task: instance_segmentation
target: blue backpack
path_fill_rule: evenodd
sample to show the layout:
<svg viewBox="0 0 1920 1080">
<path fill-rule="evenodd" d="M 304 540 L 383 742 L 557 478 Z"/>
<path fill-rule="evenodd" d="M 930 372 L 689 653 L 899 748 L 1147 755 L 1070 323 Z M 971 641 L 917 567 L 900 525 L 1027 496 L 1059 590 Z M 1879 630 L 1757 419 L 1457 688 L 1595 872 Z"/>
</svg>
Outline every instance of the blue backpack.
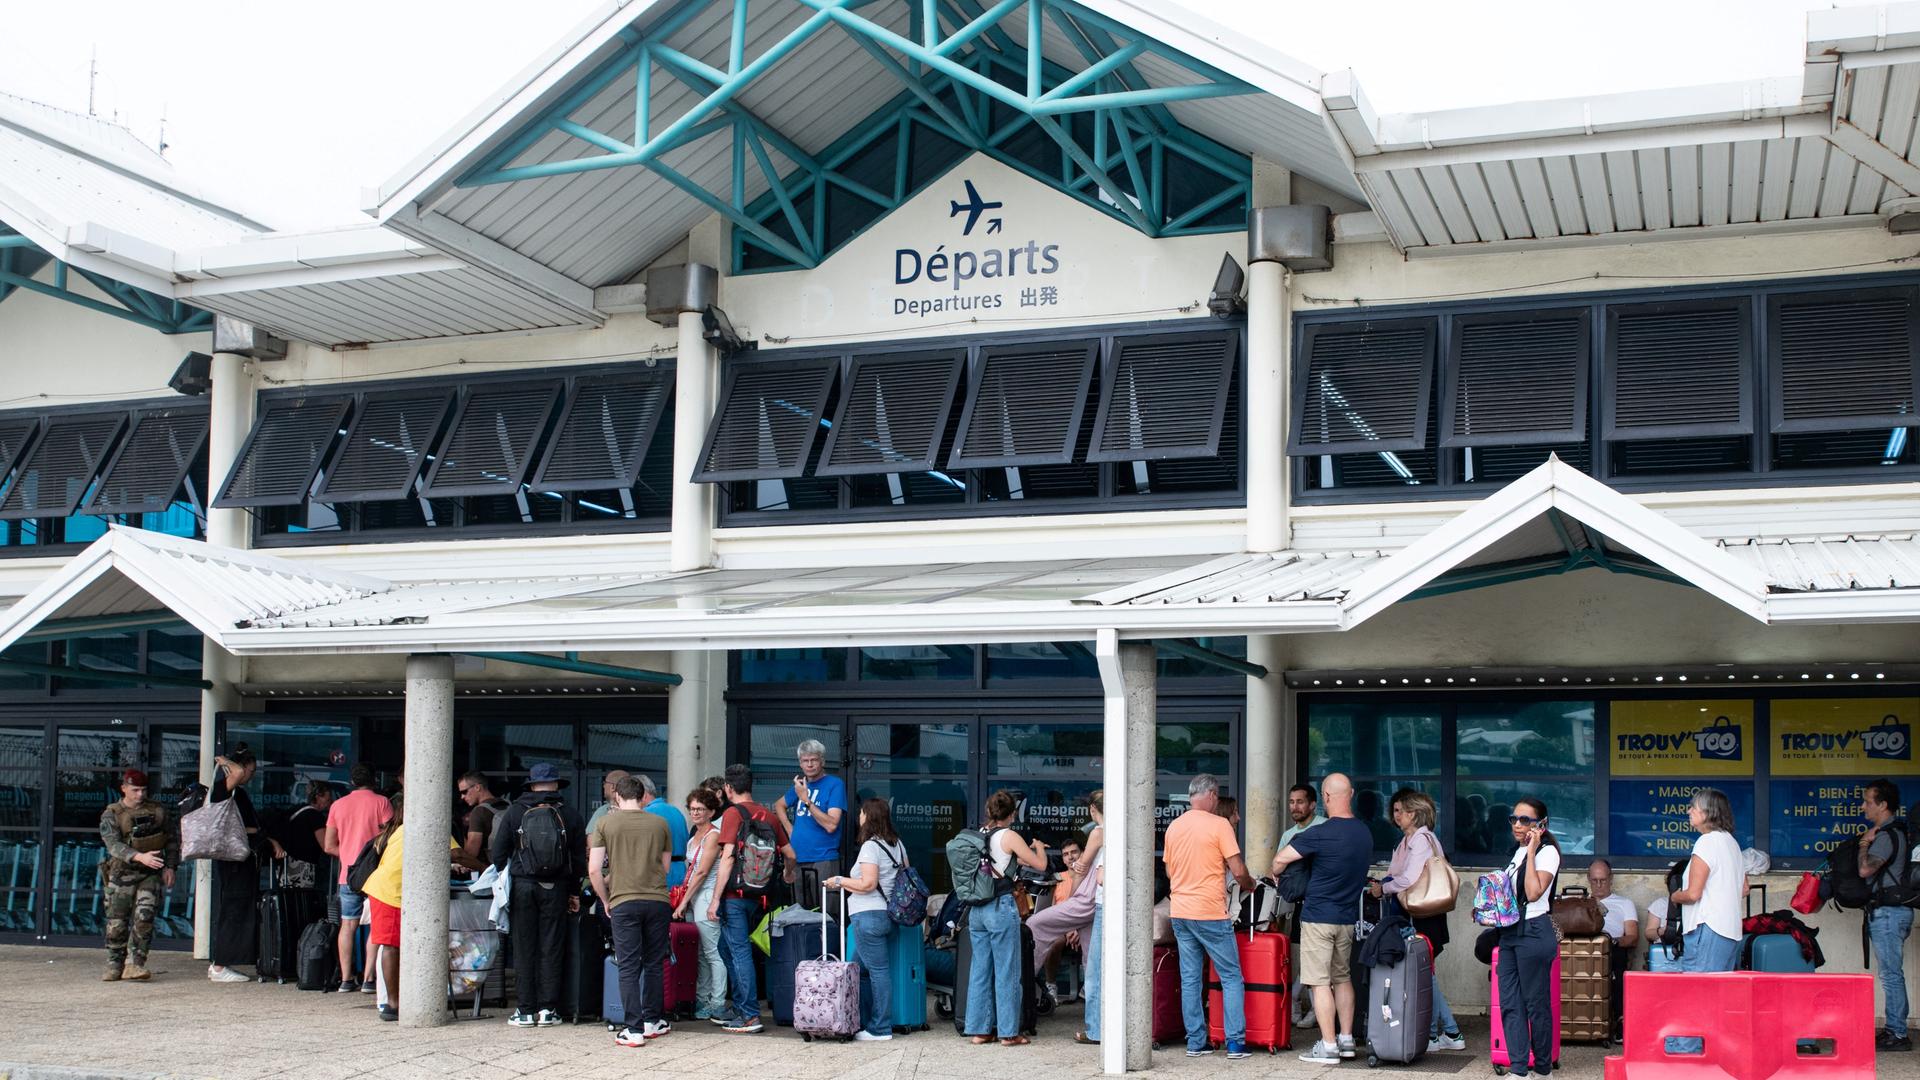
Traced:
<svg viewBox="0 0 1920 1080">
<path fill-rule="evenodd" d="M 904 926 L 918 926 L 925 920 L 930 892 L 923 878 L 910 866 L 895 858 L 891 851 L 882 845 L 881 849 L 894 864 L 896 872 L 891 892 L 887 897 L 887 912 L 894 923 Z"/>
</svg>

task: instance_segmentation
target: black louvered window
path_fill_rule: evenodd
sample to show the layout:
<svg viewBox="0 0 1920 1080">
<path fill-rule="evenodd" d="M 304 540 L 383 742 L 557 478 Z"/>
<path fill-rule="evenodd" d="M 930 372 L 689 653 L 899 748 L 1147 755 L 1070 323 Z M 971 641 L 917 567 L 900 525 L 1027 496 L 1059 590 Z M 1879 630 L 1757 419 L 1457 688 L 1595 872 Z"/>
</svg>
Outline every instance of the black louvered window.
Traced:
<svg viewBox="0 0 1920 1080">
<path fill-rule="evenodd" d="M 1426 447 L 1437 334 L 1434 319 L 1309 326 L 1302 334 L 1302 358 L 1297 360 L 1290 453 L 1299 456 L 1419 450 Z"/>
<path fill-rule="evenodd" d="M 221 507 L 295 506 L 305 501 L 314 480 L 336 440 L 353 399 L 345 395 L 273 399 L 262 404 L 261 412 L 214 506 Z"/>
<path fill-rule="evenodd" d="M 966 356 L 961 351 L 930 354 L 863 356 L 853 359 L 816 475 L 863 475 L 919 471 L 933 468 L 953 405 Z"/>
<path fill-rule="evenodd" d="M 1920 332 L 1913 288 L 1900 288 L 1776 297 L 1770 309 L 1773 379 L 1771 429 L 1776 433 L 1836 431 L 1914 426 L 1916 397 L 1920 392 Z"/>
<path fill-rule="evenodd" d="M 532 484 L 537 491 L 562 492 L 632 488 L 641 474 L 652 440 L 673 395 L 673 371 L 664 367 L 580 378 L 575 382 Z"/>
<path fill-rule="evenodd" d="M 1736 300 L 1609 308 L 1608 317 L 1608 371 L 1601 412 L 1607 440 L 1616 442 L 1752 434 L 1754 422 L 1753 363 L 1748 307 Z"/>
<path fill-rule="evenodd" d="M 1098 346 L 1092 342 L 986 349 L 975 366 L 956 444 L 948 462 L 950 467 L 992 468 L 1002 466 L 1064 464 L 1072 461 L 1085 412 Z"/>
<path fill-rule="evenodd" d="M 0 519 L 58 518 L 72 515 L 106 461 L 128 420 L 126 411 L 108 413 L 62 415 L 48 418 L 41 436 L 23 458 L 0 504 Z"/>
<path fill-rule="evenodd" d="M 1211 458 L 1218 454 L 1234 368 L 1237 334 L 1222 333 L 1207 335 L 1156 336 L 1116 340 L 1103 371 L 1102 388 L 1093 441 L 1086 456 L 1088 461 L 1152 461 L 1185 458 Z"/>
<path fill-rule="evenodd" d="M 6 479 L 20 459 L 41 425 L 37 416 L 16 416 L 0 418 L 0 485 L 4 485 Z"/>
<path fill-rule="evenodd" d="M 778 479 L 799 477 L 805 469 L 823 418 L 839 365 L 837 357 L 810 360 L 738 364 L 731 367 L 702 453 L 702 466 L 693 479 L 700 481 Z"/>
<path fill-rule="evenodd" d="M 562 386 L 558 379 L 537 382 L 481 385 L 464 390 L 448 435 L 427 474 L 425 493 L 430 498 L 511 494 L 518 491 L 533 463 L 534 450 L 559 400 Z"/>
<path fill-rule="evenodd" d="M 370 392 L 359 402 L 339 453 L 329 468 L 317 497 L 326 502 L 354 502 L 404 499 L 412 495 L 414 482 L 428 463 L 428 455 L 453 399 L 452 387 L 431 389 Z"/>
<path fill-rule="evenodd" d="M 208 434 L 209 412 L 205 406 L 184 406 L 142 410 L 134 415 L 133 426 L 83 508 L 86 514 L 130 514 L 155 513 L 167 510 L 175 500 L 189 472 L 204 449 Z"/>
<path fill-rule="evenodd" d="M 1569 443 L 1586 438 L 1589 359 L 1589 315 L 1586 311 L 1463 316 L 1455 319 L 1442 444 L 1451 447 L 1489 447 Z"/>
</svg>

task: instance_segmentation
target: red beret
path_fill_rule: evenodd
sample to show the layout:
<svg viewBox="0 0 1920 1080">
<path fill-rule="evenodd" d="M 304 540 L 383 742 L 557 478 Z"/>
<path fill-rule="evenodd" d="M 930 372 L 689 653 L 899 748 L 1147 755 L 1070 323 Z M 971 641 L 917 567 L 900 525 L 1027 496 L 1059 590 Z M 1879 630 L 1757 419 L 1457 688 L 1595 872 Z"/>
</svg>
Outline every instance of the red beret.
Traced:
<svg viewBox="0 0 1920 1080">
<path fill-rule="evenodd" d="M 137 768 L 127 768 L 123 774 L 122 784 L 145 788 L 149 786 L 148 774 Z"/>
</svg>

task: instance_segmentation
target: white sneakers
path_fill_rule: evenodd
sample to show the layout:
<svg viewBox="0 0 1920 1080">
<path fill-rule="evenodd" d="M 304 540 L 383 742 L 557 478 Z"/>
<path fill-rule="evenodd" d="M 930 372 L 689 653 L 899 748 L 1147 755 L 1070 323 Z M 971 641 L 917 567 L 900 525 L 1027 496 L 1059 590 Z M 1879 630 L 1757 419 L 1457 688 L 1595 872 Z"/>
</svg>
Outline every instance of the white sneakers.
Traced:
<svg viewBox="0 0 1920 1080">
<path fill-rule="evenodd" d="M 880 1034 L 873 1034 L 863 1029 L 856 1032 L 854 1036 L 854 1041 L 869 1042 L 891 1041 L 893 1037 L 892 1033 Z"/>
<path fill-rule="evenodd" d="M 1443 1033 L 1430 1038 L 1427 1048 L 1429 1053 L 1441 1051 L 1457 1051 L 1466 1049 L 1465 1039 L 1458 1034 L 1450 1035 Z"/>
<path fill-rule="evenodd" d="M 1343 1059 L 1353 1059 L 1356 1055 L 1356 1043 L 1354 1037 L 1349 1034 L 1342 1034 L 1337 1036 L 1337 1042 L 1336 1047 L 1338 1056 Z"/>
<path fill-rule="evenodd" d="M 645 1037 L 641 1032 L 629 1027 L 623 1027 L 616 1035 L 614 1040 L 617 1045 L 629 1048 L 637 1048 L 645 1045 Z"/>
<path fill-rule="evenodd" d="M 210 981 L 220 983 L 245 983 L 253 980 L 247 976 L 239 973 L 230 968 L 214 965 L 210 965 L 208 969 L 208 977 Z"/>
</svg>

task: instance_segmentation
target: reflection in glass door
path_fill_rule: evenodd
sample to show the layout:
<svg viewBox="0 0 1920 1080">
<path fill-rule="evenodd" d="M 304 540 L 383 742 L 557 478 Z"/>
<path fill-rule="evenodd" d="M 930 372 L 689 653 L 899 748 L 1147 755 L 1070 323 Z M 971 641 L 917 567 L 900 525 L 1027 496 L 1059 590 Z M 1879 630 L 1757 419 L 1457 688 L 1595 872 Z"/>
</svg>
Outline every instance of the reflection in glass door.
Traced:
<svg viewBox="0 0 1920 1080">
<path fill-rule="evenodd" d="M 870 797 L 889 800 L 896 829 L 913 865 L 920 870 L 935 893 L 951 891 L 951 874 L 943 853 L 948 841 L 971 822 L 969 791 L 970 724 L 958 720 L 945 723 L 858 723 L 853 726 L 852 818 L 857 827 L 849 832 L 849 842 L 857 833 L 858 802 Z"/>
</svg>

